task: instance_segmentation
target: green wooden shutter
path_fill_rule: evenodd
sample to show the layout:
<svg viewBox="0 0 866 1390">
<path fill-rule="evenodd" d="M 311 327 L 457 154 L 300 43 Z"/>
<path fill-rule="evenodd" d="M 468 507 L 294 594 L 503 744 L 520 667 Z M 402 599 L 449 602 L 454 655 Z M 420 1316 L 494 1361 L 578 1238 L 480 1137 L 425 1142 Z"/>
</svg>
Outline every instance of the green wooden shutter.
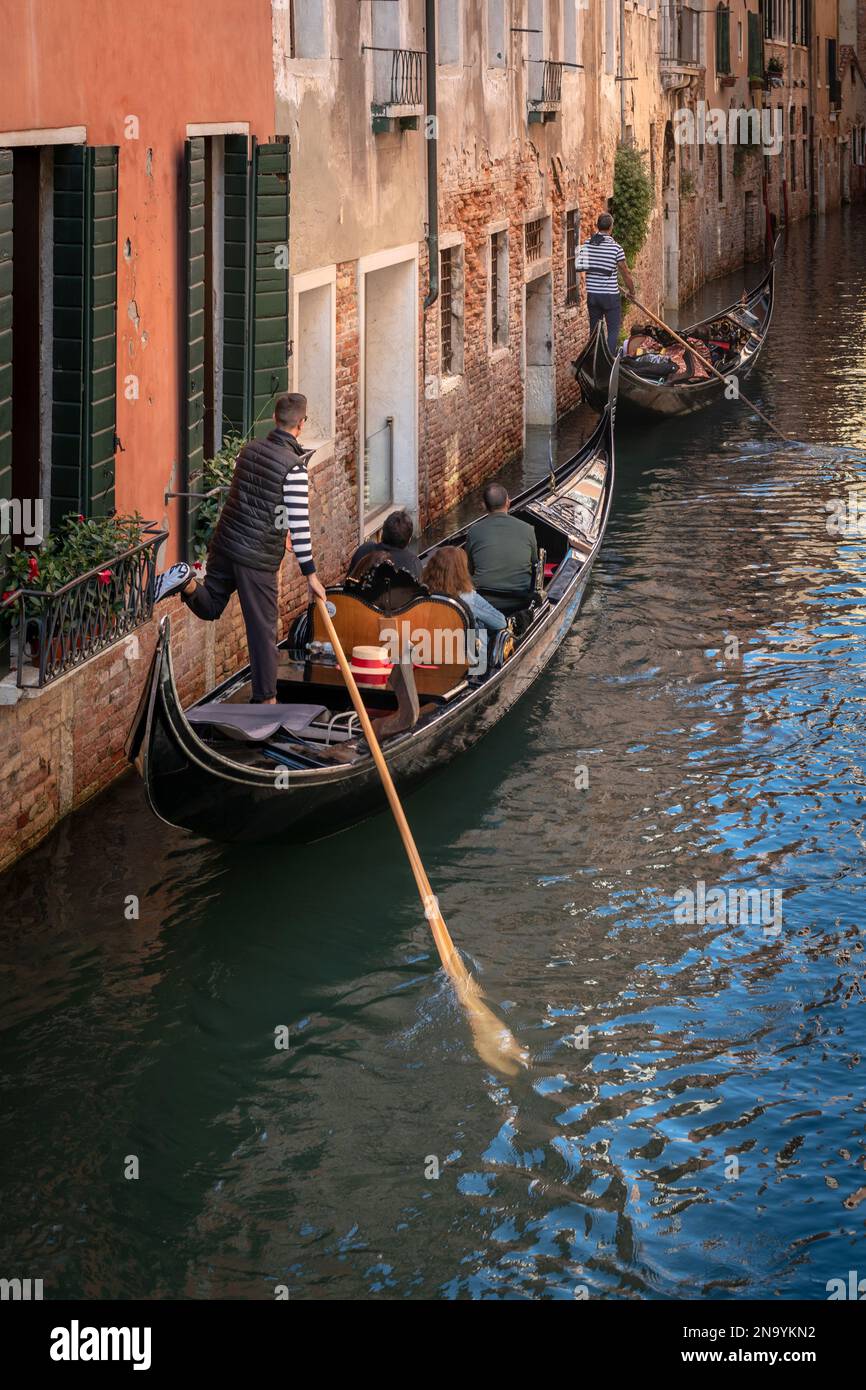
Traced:
<svg viewBox="0 0 866 1390">
<path fill-rule="evenodd" d="M 12 490 L 12 379 L 13 197 L 13 152 L 9 149 L 0 149 L 0 500 L 10 499 Z M 9 637 L 10 617 L 0 617 L 0 678 L 9 671 Z M 8 586 L 3 582 L 4 556 L 11 548 L 11 537 L 0 533 L 0 593 Z"/>
<path fill-rule="evenodd" d="M 247 387 L 247 426 L 258 436 L 265 435 L 272 428 L 273 398 L 288 389 L 288 337 L 290 158 L 288 142 L 275 140 L 267 145 L 252 144 L 251 180 L 249 329 L 250 357 Z"/>
<path fill-rule="evenodd" d="M 185 315 L 185 362 L 184 366 L 181 453 L 181 491 L 190 492 L 200 491 L 203 467 L 204 410 L 205 254 L 205 150 L 203 136 L 185 141 L 184 174 L 184 249 L 186 272 Z M 183 532 L 190 555 L 199 499 L 184 499 L 184 517 Z"/>
<path fill-rule="evenodd" d="M 0 500 L 10 498 L 12 489 L 12 334 L 13 246 L 13 153 L 11 149 L 0 149 Z M 10 538 L 0 533 L 0 558 L 11 546 Z"/>
<path fill-rule="evenodd" d="M 750 78 L 763 78 L 763 45 L 760 16 L 750 12 L 748 16 L 748 74 Z"/>
<path fill-rule="evenodd" d="M 246 386 L 248 366 L 248 326 L 247 317 L 249 174 L 248 170 L 247 137 L 243 135 L 227 135 L 225 139 L 223 360 L 223 433 L 232 430 L 242 434 L 246 432 Z"/>
<path fill-rule="evenodd" d="M 114 510 L 115 445 L 116 441 L 117 147 L 58 146 L 54 153 L 54 248 L 51 523 L 54 527 L 69 511 L 104 517 Z"/>
</svg>

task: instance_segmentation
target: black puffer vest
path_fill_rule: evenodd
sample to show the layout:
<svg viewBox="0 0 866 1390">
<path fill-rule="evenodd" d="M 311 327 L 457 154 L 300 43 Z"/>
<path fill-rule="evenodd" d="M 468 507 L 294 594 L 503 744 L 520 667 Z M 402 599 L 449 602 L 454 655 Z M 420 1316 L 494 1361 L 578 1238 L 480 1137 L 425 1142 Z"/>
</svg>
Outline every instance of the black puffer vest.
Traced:
<svg viewBox="0 0 866 1390">
<path fill-rule="evenodd" d="M 308 455 L 293 437 L 273 430 L 264 440 L 253 439 L 244 445 L 237 459 L 231 485 L 211 542 L 211 548 L 235 562 L 253 569 L 272 571 L 279 568 L 285 554 L 287 533 L 285 525 L 280 525 L 284 503 L 283 487 L 288 472 L 297 467 L 306 467 Z"/>
</svg>

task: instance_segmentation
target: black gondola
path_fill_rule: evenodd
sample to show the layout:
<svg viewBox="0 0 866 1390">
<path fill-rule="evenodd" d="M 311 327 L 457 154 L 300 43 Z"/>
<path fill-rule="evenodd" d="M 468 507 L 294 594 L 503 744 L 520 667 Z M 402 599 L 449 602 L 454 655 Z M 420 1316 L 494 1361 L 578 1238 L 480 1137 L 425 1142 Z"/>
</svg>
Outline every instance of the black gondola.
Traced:
<svg viewBox="0 0 866 1390">
<path fill-rule="evenodd" d="M 775 257 L 769 269 L 757 285 L 738 302 L 681 332 L 681 336 L 702 338 L 712 327 L 728 325 L 736 340 L 736 349 L 726 358 L 713 363 L 726 376 L 735 376 L 739 382 L 751 372 L 766 340 L 772 317 Z M 662 419 L 693 413 L 723 398 L 726 387 L 715 377 L 689 381 L 662 381 L 638 375 L 622 361 L 619 382 L 619 408 L 629 415 Z M 614 358 L 601 322 L 572 366 L 585 400 L 598 409 L 603 408 Z"/>
<path fill-rule="evenodd" d="M 339 668 L 317 640 L 317 612 L 311 608 L 295 623 L 283 644 L 277 706 L 249 706 L 249 667 L 218 686 L 186 712 L 180 706 L 172 668 L 169 619 L 163 619 L 150 675 L 127 741 L 127 756 L 138 764 L 153 811 L 167 823 L 219 841 L 312 840 L 352 824 L 386 805 L 381 783 L 365 740 L 359 733 Z M 594 432 L 574 457 L 513 500 L 512 512 L 533 524 L 548 562 L 541 566 L 527 609 L 513 618 L 513 630 L 498 634 L 483 676 L 471 676 L 462 660 L 412 663 L 423 644 L 423 630 L 412 629 L 413 656 L 393 670 L 387 688 L 364 692 L 387 762 L 399 790 L 405 791 L 474 743 L 515 704 L 552 658 L 577 616 L 610 513 L 614 482 L 613 428 L 617 373 L 612 374 L 610 400 Z M 468 629 L 470 616 L 460 601 L 429 596 L 428 590 L 376 599 L 349 583 L 328 589 L 334 621 L 349 656 L 356 638 L 384 632 L 386 625 L 426 620 L 445 636 Z M 465 528 L 439 544 L 461 544 Z M 254 741 L 237 741 L 255 723 Z M 444 657 L 461 657 L 456 644 Z"/>
</svg>

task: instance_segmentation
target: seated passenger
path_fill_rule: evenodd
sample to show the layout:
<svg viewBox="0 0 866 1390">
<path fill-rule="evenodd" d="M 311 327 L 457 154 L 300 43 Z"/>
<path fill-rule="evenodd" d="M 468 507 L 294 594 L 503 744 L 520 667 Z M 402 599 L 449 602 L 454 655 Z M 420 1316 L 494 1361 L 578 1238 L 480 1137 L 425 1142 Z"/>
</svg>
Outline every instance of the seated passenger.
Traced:
<svg viewBox="0 0 866 1390">
<path fill-rule="evenodd" d="M 506 489 L 500 483 L 489 483 L 484 491 L 484 501 L 488 514 L 472 525 L 468 533 L 466 548 L 476 589 L 495 603 L 502 613 L 508 615 L 528 606 L 531 596 L 533 567 L 538 561 L 538 545 L 533 527 L 508 514 L 510 500 Z"/>
<path fill-rule="evenodd" d="M 373 570 L 381 563 L 392 558 L 390 552 L 381 547 L 368 549 L 366 544 L 356 552 L 347 575 L 347 580 L 358 581 Z"/>
<path fill-rule="evenodd" d="M 433 552 L 424 570 L 424 581 L 432 593 L 460 599 L 470 611 L 479 642 L 475 659 L 470 662 L 469 675 L 482 675 L 487 667 L 487 631 L 498 632 L 508 625 L 505 616 L 474 589 L 469 572 L 467 554 L 461 547 L 443 546 Z"/>
<path fill-rule="evenodd" d="M 372 552 L 385 551 L 397 567 L 408 570 L 419 581 L 422 575 L 421 563 L 416 554 L 407 548 L 413 536 L 413 525 L 411 517 L 404 509 L 390 514 L 384 522 L 380 541 L 368 540 L 358 547 L 352 557 L 349 567 L 350 576 L 359 561 Z"/>
</svg>

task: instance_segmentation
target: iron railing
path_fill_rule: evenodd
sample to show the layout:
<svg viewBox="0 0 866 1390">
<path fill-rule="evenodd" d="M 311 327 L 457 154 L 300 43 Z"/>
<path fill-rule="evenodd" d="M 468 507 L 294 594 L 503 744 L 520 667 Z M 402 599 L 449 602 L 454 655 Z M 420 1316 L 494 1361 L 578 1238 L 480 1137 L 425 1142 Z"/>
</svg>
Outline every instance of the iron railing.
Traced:
<svg viewBox="0 0 866 1390">
<path fill-rule="evenodd" d="M 423 60 L 426 55 L 423 50 L 394 49 L 365 44 L 362 50 L 380 53 L 391 54 L 390 93 L 383 104 L 398 106 L 421 106 L 423 102 Z"/>
<path fill-rule="evenodd" d="M 0 606 L 0 614 L 13 612 L 14 634 L 17 639 L 17 686 L 41 688 L 127 636 L 152 616 L 157 552 L 169 533 L 148 522 L 142 529 L 142 539 L 132 547 L 55 590 L 25 588 L 14 591 Z M 35 672 L 35 679 L 24 680 L 27 671 Z"/>
<path fill-rule="evenodd" d="M 561 103 L 562 78 L 564 63 L 550 60 L 545 60 L 543 65 L 542 92 L 541 100 L 545 103 Z"/>
</svg>

